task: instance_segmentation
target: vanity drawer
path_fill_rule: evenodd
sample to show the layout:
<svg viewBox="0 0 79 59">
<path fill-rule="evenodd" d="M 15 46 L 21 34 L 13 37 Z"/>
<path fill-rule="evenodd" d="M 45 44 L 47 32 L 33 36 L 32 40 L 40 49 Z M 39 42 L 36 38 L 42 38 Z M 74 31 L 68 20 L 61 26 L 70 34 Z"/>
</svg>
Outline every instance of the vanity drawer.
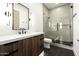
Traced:
<svg viewBox="0 0 79 59">
<path fill-rule="evenodd" d="M 19 40 L 21 41 L 18 41 L 18 56 L 23 56 L 23 40 Z"/>
<path fill-rule="evenodd" d="M 39 35 L 32 37 L 23 39 L 15 42 L 11 42 L 3 45 L 0 45 L 0 56 L 38 56 L 43 50 L 43 44 L 44 40 L 43 42 L 44 36 L 45 35 Z"/>
<path fill-rule="evenodd" d="M 17 42 L 11 42 L 13 43 L 3 44 L 5 45 L 0 45 L 0 55 L 4 56 L 8 56 L 17 52 L 18 51 L 17 46 Z"/>
</svg>

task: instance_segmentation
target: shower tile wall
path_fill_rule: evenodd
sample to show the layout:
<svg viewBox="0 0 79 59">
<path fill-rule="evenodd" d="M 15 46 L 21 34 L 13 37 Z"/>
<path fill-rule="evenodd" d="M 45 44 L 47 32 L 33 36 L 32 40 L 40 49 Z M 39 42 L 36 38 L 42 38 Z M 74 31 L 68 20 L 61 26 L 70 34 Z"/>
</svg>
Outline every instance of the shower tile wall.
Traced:
<svg viewBox="0 0 79 59">
<path fill-rule="evenodd" d="M 49 11 L 48 18 L 43 17 L 45 18 L 44 19 L 45 23 L 44 22 L 45 27 L 44 28 L 46 29 L 45 34 L 46 32 L 46 37 L 52 38 L 56 38 L 58 35 L 58 37 L 63 39 L 61 40 L 67 42 L 72 42 L 73 41 L 71 37 L 72 35 L 71 36 L 72 33 L 69 26 L 71 25 L 72 13 L 72 8 L 70 8 L 70 4 L 68 5 L 63 6 L 55 8 L 54 8 L 50 10 Z M 58 32 L 57 29 L 57 23 L 59 25 L 61 22 L 63 25 L 61 30 L 59 27 L 58 25 Z M 44 10 L 45 10 L 45 9 L 44 8 Z M 44 11 L 44 13 L 45 13 L 45 12 Z M 47 22 L 47 23 L 46 24 L 46 22 Z"/>
</svg>

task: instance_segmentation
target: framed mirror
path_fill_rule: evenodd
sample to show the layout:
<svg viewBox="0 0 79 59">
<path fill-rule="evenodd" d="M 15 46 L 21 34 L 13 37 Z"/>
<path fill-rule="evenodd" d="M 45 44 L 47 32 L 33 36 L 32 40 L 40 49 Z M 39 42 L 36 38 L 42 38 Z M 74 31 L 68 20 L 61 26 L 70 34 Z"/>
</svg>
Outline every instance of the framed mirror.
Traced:
<svg viewBox="0 0 79 59">
<path fill-rule="evenodd" d="M 28 30 L 29 28 L 29 8 L 28 8 L 22 4 L 20 3 L 15 3 L 11 4 L 13 5 L 13 28 L 12 26 L 13 30 L 19 30 L 23 29 Z"/>
</svg>

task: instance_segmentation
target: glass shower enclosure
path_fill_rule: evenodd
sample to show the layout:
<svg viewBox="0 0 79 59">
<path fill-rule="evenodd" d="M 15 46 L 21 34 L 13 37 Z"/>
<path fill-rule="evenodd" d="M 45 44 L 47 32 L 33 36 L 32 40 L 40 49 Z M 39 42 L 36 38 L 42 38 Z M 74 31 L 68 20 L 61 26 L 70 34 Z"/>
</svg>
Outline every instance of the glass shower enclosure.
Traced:
<svg viewBox="0 0 79 59">
<path fill-rule="evenodd" d="M 57 10 L 57 8 L 54 9 L 53 11 L 52 10 L 49 10 L 49 15 L 47 16 L 44 15 L 44 18 L 43 18 L 44 19 L 44 23 L 43 24 L 44 24 L 44 32 L 45 32 L 45 36 L 46 38 L 51 38 L 55 43 L 72 43 L 73 42 L 73 34 L 72 34 L 72 11 L 74 10 L 70 7 L 71 6 L 70 4 L 62 7 L 58 7 L 58 8 L 61 8 L 61 10 L 60 11 L 62 10 L 62 12 L 56 11 Z M 65 9 L 64 7 L 66 7 Z M 62 9 L 63 9 L 63 10 Z"/>
</svg>

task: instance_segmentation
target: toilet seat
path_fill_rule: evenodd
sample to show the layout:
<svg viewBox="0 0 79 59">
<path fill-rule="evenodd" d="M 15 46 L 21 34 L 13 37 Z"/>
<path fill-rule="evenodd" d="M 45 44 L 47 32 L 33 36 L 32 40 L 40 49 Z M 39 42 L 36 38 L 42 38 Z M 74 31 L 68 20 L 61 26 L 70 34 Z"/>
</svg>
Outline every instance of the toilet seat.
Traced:
<svg viewBox="0 0 79 59">
<path fill-rule="evenodd" d="M 50 44 L 52 43 L 52 39 L 46 38 L 44 38 L 44 48 L 50 48 Z"/>
<path fill-rule="evenodd" d="M 44 42 L 49 43 L 53 42 L 52 41 L 52 40 L 48 38 L 44 38 Z"/>
</svg>

